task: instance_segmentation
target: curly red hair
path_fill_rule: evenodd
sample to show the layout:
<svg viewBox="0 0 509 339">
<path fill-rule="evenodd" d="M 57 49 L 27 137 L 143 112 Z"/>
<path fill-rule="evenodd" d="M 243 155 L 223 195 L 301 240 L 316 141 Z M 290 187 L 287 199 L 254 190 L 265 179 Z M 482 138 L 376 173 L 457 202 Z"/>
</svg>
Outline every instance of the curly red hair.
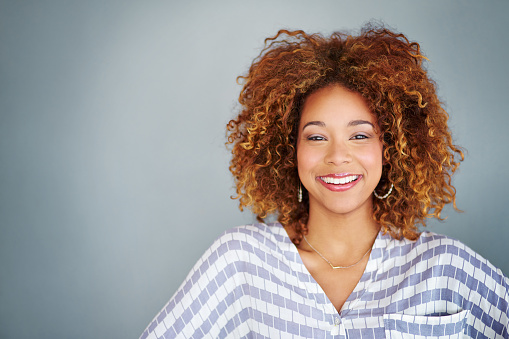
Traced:
<svg viewBox="0 0 509 339">
<path fill-rule="evenodd" d="M 447 125 L 448 116 L 437 97 L 435 84 L 427 75 L 422 63 L 425 58 L 421 53 L 419 44 L 408 40 L 403 34 L 398 34 L 382 27 L 367 26 L 357 37 L 337 32 L 328 37 L 297 31 L 280 30 L 276 36 L 266 39 L 266 46 L 252 64 L 247 75 L 238 78 L 244 82 L 239 98 L 242 108 L 238 117 L 227 124 L 228 144 L 232 144 L 232 157 L 230 169 L 235 179 L 240 208 L 250 207 L 260 222 L 270 214 L 276 214 L 280 223 L 293 230 L 292 242 L 299 244 L 307 229 L 309 206 L 306 192 L 302 203 L 297 200 L 299 181 L 296 160 L 296 141 L 301 110 L 307 97 L 322 87 L 339 85 L 361 94 L 376 118 L 384 148 L 384 164 L 382 178 L 376 190 L 383 195 L 393 183 L 395 189 L 387 199 L 373 201 L 373 219 L 395 238 L 415 239 L 419 236 L 418 224 L 425 226 L 427 217 L 441 218 L 440 213 L 445 205 L 452 202 L 455 208 L 455 189 L 451 183 L 451 177 L 464 157 L 461 149 L 453 144 L 450 131 Z"/>
</svg>

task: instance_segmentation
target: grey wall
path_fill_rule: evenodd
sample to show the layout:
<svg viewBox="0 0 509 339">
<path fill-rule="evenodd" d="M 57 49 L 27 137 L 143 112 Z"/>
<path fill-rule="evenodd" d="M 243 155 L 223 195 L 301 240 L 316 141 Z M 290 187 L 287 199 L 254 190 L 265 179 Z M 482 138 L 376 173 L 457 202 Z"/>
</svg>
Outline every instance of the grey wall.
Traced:
<svg viewBox="0 0 509 339">
<path fill-rule="evenodd" d="M 325 32 L 358 27 L 371 18 L 381 19 L 420 43 L 430 60 L 429 69 L 449 112 L 456 142 L 469 152 L 455 180 L 461 214 L 448 210 L 446 223 L 431 222 L 430 229 L 459 238 L 509 275 L 508 253 L 509 225 L 507 220 L 509 120 L 507 98 L 509 83 L 507 1 L 303 1 L 0 1 L 0 337 L 5 338 L 112 338 L 137 337 L 177 288 L 195 261 L 223 229 L 254 221 L 248 213 L 241 214 L 229 196 L 234 193 L 228 169 L 228 153 L 224 146 L 224 125 L 234 115 L 239 88 L 234 78 L 245 71 L 262 46 L 263 39 L 283 27 Z"/>
</svg>

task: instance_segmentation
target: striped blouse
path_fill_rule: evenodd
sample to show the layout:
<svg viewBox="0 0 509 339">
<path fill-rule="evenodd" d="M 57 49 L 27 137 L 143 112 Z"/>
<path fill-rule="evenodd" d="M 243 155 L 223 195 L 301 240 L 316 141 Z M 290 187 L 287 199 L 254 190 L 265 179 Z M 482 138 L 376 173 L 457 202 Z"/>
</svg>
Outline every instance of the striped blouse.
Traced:
<svg viewBox="0 0 509 339">
<path fill-rule="evenodd" d="M 383 338 L 457 338 L 461 337 L 484 338 L 509 338 L 509 279 L 498 269 L 459 241 L 429 232 L 423 232 L 417 241 L 395 240 L 389 234 L 378 233 L 364 273 L 354 290 L 338 313 L 321 288 L 306 269 L 295 246 L 279 223 L 243 226 L 231 229 L 218 238 L 197 263 L 179 289 L 142 334 L 141 338 Z"/>
</svg>

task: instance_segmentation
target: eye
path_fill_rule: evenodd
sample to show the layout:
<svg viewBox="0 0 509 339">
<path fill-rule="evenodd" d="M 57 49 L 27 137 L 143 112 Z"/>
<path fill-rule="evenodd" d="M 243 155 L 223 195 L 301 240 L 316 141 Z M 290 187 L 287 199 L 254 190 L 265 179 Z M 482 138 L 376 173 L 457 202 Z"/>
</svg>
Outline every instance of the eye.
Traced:
<svg viewBox="0 0 509 339">
<path fill-rule="evenodd" d="M 366 139 L 369 137 L 363 134 L 356 134 L 358 135 L 354 135 L 351 139 L 356 140 Z"/>
<path fill-rule="evenodd" d="M 312 135 L 308 137 L 307 136 L 307 140 L 314 141 L 322 141 L 326 140 L 325 137 L 318 135 Z"/>
</svg>

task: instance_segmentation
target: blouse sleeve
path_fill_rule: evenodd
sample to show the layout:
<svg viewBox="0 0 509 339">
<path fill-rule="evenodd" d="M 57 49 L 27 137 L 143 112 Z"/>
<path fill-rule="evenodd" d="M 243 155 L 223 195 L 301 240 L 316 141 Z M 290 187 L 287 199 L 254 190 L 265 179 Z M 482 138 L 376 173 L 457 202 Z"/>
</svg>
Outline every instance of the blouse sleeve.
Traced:
<svg viewBox="0 0 509 339">
<path fill-rule="evenodd" d="M 236 328 L 239 309 L 241 311 L 240 298 L 238 288 L 241 284 L 236 270 L 242 255 L 240 242 L 233 239 L 231 235 L 227 232 L 217 239 L 198 261 L 192 269 L 185 280 L 172 297 L 141 335 L 140 339 L 167 338 L 200 338 L 206 335 L 213 337 L 222 337 Z"/>
</svg>

